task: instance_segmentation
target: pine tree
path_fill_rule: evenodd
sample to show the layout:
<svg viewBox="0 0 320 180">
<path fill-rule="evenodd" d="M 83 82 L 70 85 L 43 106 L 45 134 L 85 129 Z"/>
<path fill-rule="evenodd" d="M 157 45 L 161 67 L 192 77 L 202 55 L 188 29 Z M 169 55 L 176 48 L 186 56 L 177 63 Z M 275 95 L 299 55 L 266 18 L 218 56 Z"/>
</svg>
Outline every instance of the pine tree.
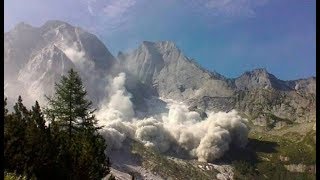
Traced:
<svg viewBox="0 0 320 180">
<path fill-rule="evenodd" d="M 46 130 L 45 121 L 44 117 L 41 111 L 40 105 L 39 105 L 38 101 L 36 101 L 34 106 L 32 107 L 31 116 L 31 117 L 36 125 L 40 130 L 44 132 Z"/>
<path fill-rule="evenodd" d="M 88 128 L 92 128 L 95 123 L 93 114 L 94 110 L 91 109 L 92 102 L 86 99 L 87 92 L 84 87 L 78 73 L 71 69 L 66 76 L 62 76 L 61 81 L 55 84 L 55 93 L 53 97 L 46 96 L 49 106 L 46 110 L 47 115 L 61 127 L 67 129 L 69 136 L 71 140 L 72 132 L 81 126 Z"/>
<path fill-rule="evenodd" d="M 61 81 L 55 84 L 55 94 L 51 97 L 46 96 L 48 101 L 48 106 L 45 111 L 46 116 L 51 118 L 51 125 L 52 137 L 54 138 L 59 150 L 57 157 L 57 161 L 61 164 L 60 166 L 67 170 L 68 179 L 100 179 L 110 172 L 105 153 L 106 145 L 104 138 L 97 132 L 96 120 L 93 114 L 95 110 L 92 110 L 92 102 L 86 99 L 87 92 L 84 87 L 78 73 L 71 69 L 66 76 L 62 76 Z M 66 142 L 66 136 L 67 135 L 68 139 Z"/>
<path fill-rule="evenodd" d="M 29 112 L 25 106 L 24 107 L 23 101 L 21 96 L 18 97 L 18 102 L 15 104 L 14 109 L 14 114 L 18 120 L 19 119 L 24 123 L 28 123 L 26 122 L 30 120 L 30 110 Z"/>
</svg>

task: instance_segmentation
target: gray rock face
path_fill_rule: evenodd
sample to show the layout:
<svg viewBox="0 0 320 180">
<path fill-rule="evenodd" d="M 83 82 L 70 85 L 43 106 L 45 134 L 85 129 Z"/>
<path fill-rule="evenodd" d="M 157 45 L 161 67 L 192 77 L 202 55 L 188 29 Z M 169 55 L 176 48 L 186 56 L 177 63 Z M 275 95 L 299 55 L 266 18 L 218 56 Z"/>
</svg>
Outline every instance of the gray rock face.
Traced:
<svg viewBox="0 0 320 180">
<path fill-rule="evenodd" d="M 28 61 L 33 51 L 34 50 L 38 50 L 39 48 L 37 44 L 42 44 L 42 39 L 39 35 L 39 30 L 34 28 L 29 25 L 22 23 L 20 23 L 13 29 L 11 31 L 4 34 L 4 80 L 15 80 L 17 77 L 19 71 Z"/>
<path fill-rule="evenodd" d="M 193 61 L 186 57 L 181 52 L 172 42 L 163 41 L 158 43 L 149 42 L 145 42 L 136 50 L 128 54 L 122 54 L 118 57 L 120 62 L 121 62 L 127 66 L 128 70 L 142 82 L 153 88 L 158 92 L 159 96 L 182 101 L 200 97 L 201 98 L 205 96 L 216 97 L 227 97 L 232 96 L 233 92 L 225 78 L 217 73 L 212 73 L 203 69 Z"/>
<path fill-rule="evenodd" d="M 310 94 L 315 95 L 316 93 L 316 79 L 315 77 L 311 77 L 306 79 L 302 79 L 291 81 L 287 81 L 286 83 L 293 89 L 299 93 L 304 94 Z"/>
<path fill-rule="evenodd" d="M 102 42 L 94 35 L 89 33 L 78 27 L 71 26 L 70 24 L 61 21 L 51 20 L 53 21 L 48 21 L 41 27 L 39 29 L 41 33 L 41 37 L 45 40 L 46 44 L 54 44 L 65 52 L 68 57 L 76 64 L 79 64 L 86 61 L 93 62 L 95 69 L 101 71 L 106 71 L 115 63 L 115 59 Z"/>
<path fill-rule="evenodd" d="M 315 97 L 310 94 L 306 94 L 302 95 L 294 91 L 283 91 L 271 90 L 257 89 L 252 91 L 244 93 L 243 98 L 239 99 L 239 101 L 236 107 L 241 111 L 245 113 L 254 118 L 260 114 L 265 113 L 269 115 L 267 117 L 283 121 L 288 120 L 291 122 L 302 122 L 315 121 Z"/>
<path fill-rule="evenodd" d="M 204 96 L 204 97 L 197 99 L 193 99 L 189 101 L 188 102 L 192 105 L 204 110 L 215 111 L 215 112 L 220 111 L 228 112 L 233 109 L 235 108 L 236 99 L 233 96 L 229 97 L 214 97 Z"/>
<path fill-rule="evenodd" d="M 154 78 L 158 75 L 160 71 L 164 66 L 165 61 L 159 51 L 158 47 L 154 45 L 154 44 L 150 42 L 144 41 L 142 45 L 136 50 L 133 53 L 129 54 L 123 54 L 118 56 L 118 58 L 126 62 L 124 63 L 129 71 L 133 74 L 138 77 L 139 80 L 143 83 L 149 84 L 152 83 Z"/>
<path fill-rule="evenodd" d="M 290 88 L 285 82 L 278 79 L 273 75 L 268 73 L 265 69 L 256 69 L 254 70 L 249 72 L 245 72 L 244 74 L 239 77 L 235 79 L 235 84 L 238 90 L 243 90 L 262 89 L 271 89 L 271 88 L 279 90 L 290 90 Z"/>
<path fill-rule="evenodd" d="M 41 52 L 28 61 L 25 67 L 20 70 L 18 76 L 18 81 L 23 82 L 24 87 L 28 87 L 26 92 L 31 96 L 29 97 L 33 99 L 37 99 L 43 103 L 44 96 L 39 96 L 39 94 L 43 94 L 44 92 L 47 94 L 52 94 L 54 89 L 53 84 L 59 80 L 61 75 L 66 74 L 69 69 L 74 67 L 74 65 L 70 59 L 58 48 L 54 45 L 50 45 L 44 48 Z"/>
<path fill-rule="evenodd" d="M 253 124 L 260 125 L 270 125 L 270 121 L 274 122 L 272 126 L 279 129 L 287 125 L 287 124 L 315 121 L 315 110 L 316 112 L 315 104 L 316 84 L 315 77 L 291 81 L 285 81 L 277 79 L 274 75 L 270 74 L 264 69 L 257 69 L 250 72 L 246 72 L 238 78 L 234 79 L 237 90 L 237 102 L 235 108 L 244 113 L 253 120 Z"/>
<path fill-rule="evenodd" d="M 71 67 L 76 69 L 79 73 L 88 89 L 88 94 L 94 102 L 98 102 L 103 94 L 105 84 L 104 80 L 106 75 L 111 71 L 111 67 L 116 63 L 116 60 L 99 39 L 95 36 L 77 27 L 74 27 L 67 23 L 55 20 L 46 22 L 42 27 L 33 27 L 24 23 L 20 23 L 10 31 L 4 34 L 4 63 L 5 69 L 4 73 L 5 89 L 5 94 L 12 98 L 16 99 L 18 95 L 22 95 L 27 105 L 34 102 L 28 102 L 28 99 L 34 101 L 35 99 L 42 100 L 44 94 L 50 95 L 52 93 L 54 82 L 59 79 L 61 75 L 68 71 Z M 11 91 L 19 86 L 19 90 Z"/>
</svg>

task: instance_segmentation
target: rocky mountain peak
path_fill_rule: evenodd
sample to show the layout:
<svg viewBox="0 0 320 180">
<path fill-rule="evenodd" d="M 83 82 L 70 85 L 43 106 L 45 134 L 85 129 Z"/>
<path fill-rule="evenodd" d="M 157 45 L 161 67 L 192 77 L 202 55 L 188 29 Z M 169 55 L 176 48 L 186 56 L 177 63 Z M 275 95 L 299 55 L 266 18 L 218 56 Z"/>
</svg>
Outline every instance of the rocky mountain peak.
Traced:
<svg viewBox="0 0 320 180">
<path fill-rule="evenodd" d="M 149 41 L 142 41 L 142 45 L 148 46 L 152 46 L 156 43 Z"/>
<path fill-rule="evenodd" d="M 97 97 L 99 93 L 101 94 L 103 88 L 96 87 L 96 84 L 101 83 L 101 77 L 105 77 L 116 62 L 113 56 L 102 42 L 94 35 L 80 28 L 71 25 L 65 22 L 56 20 L 51 20 L 39 27 L 33 27 L 25 23 L 21 23 L 11 30 L 4 34 L 4 59 L 5 67 L 4 78 L 9 87 L 14 87 L 18 83 L 25 87 L 23 89 L 31 98 L 32 92 L 38 92 L 36 95 L 42 96 L 40 92 L 48 92 L 56 80 L 71 67 L 77 68 L 82 78 L 89 86 L 94 88 L 88 89 L 88 94 Z M 18 94 L 12 94 L 14 98 Z M 32 81 L 32 87 L 29 85 Z"/>
<path fill-rule="evenodd" d="M 144 40 L 137 50 L 138 51 L 140 52 L 138 53 L 144 53 L 142 52 L 147 53 L 151 55 L 156 54 L 158 54 L 159 53 L 157 47 L 154 45 L 157 45 L 153 42 L 145 41 Z"/>
<path fill-rule="evenodd" d="M 47 21 L 40 27 L 45 31 L 52 29 L 55 29 L 59 27 L 61 27 L 72 28 L 73 26 L 66 22 L 58 20 L 49 20 Z"/>
<path fill-rule="evenodd" d="M 233 91 L 223 77 L 217 73 L 212 73 L 204 69 L 198 64 L 183 54 L 177 46 L 172 41 L 161 41 L 157 42 L 143 41 L 141 45 L 134 51 L 121 56 L 121 62 L 125 62 L 128 70 L 138 79 L 145 84 L 154 88 L 161 97 L 163 97 L 181 100 L 206 96 L 222 97 L 231 95 Z"/>
<path fill-rule="evenodd" d="M 164 41 L 158 41 L 154 42 L 148 41 L 142 41 L 142 44 L 148 46 L 153 46 L 166 47 L 170 48 L 177 47 L 173 41 L 170 41 L 166 40 Z"/>
<path fill-rule="evenodd" d="M 292 89 L 289 86 L 288 87 L 284 81 L 280 80 L 274 76 L 275 75 L 269 73 L 265 68 L 260 68 L 249 71 L 248 71 L 243 74 L 235 80 L 235 84 L 238 90 L 248 90 L 260 88 L 265 89 L 270 89 L 284 90 L 288 90 Z"/>
<path fill-rule="evenodd" d="M 163 55 L 171 53 L 176 52 L 180 53 L 180 51 L 178 47 L 171 41 L 159 41 L 157 42 L 143 41 L 141 45 L 138 49 L 148 51 L 152 53 L 161 53 L 159 54 Z"/>
<path fill-rule="evenodd" d="M 160 41 L 155 43 L 157 47 L 158 46 L 160 48 L 170 50 L 168 49 L 172 50 L 175 49 L 177 50 L 178 48 L 174 42 L 170 41 Z"/>
<path fill-rule="evenodd" d="M 268 73 L 267 69 L 265 68 L 255 68 L 257 69 L 253 69 L 252 72 L 261 73 Z"/>
<path fill-rule="evenodd" d="M 244 72 L 243 76 L 244 75 L 251 76 L 268 76 L 270 75 L 267 70 L 266 68 L 258 68 L 256 69 L 252 69 L 254 70 Z"/>
</svg>

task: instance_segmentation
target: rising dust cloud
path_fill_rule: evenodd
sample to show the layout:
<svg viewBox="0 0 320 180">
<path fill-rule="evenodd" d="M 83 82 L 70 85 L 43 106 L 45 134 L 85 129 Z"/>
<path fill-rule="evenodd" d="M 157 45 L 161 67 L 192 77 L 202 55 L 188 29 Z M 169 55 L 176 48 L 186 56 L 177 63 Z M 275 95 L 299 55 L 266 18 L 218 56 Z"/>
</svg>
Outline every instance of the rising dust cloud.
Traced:
<svg viewBox="0 0 320 180">
<path fill-rule="evenodd" d="M 189 111 L 185 104 L 176 102 L 171 100 L 166 100 L 169 112 L 142 119 L 138 119 L 134 117 L 133 103 L 130 100 L 131 95 L 126 91 L 125 84 L 126 77 L 125 73 L 121 73 L 116 77 L 110 80 L 109 86 L 106 89 L 108 96 L 103 102 L 98 111 L 96 116 L 100 125 L 104 126 L 100 132 L 107 141 L 109 149 L 118 149 L 122 147 L 122 142 L 127 138 L 135 139 L 141 142 L 147 147 L 151 147 L 164 154 L 169 151 L 178 152 L 182 150 L 192 157 L 204 162 L 211 161 L 221 157 L 229 149 L 231 144 L 239 147 L 243 147 L 247 144 L 249 128 L 246 126 L 247 120 L 240 117 L 235 110 L 228 112 L 207 112 L 208 116 L 206 119 L 202 120 L 197 112 Z"/>
</svg>

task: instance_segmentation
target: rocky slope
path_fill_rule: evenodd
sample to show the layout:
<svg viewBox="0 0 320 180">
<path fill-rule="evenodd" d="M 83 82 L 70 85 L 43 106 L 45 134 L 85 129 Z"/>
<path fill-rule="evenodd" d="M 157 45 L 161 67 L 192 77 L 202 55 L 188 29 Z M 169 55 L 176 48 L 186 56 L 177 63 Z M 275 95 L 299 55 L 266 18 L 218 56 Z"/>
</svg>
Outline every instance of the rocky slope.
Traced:
<svg viewBox="0 0 320 180">
<path fill-rule="evenodd" d="M 315 121 L 315 98 L 316 90 L 315 86 L 316 82 L 314 77 L 292 81 L 284 81 L 277 79 L 274 75 L 270 74 L 264 69 L 258 69 L 251 72 L 247 72 L 235 80 L 238 91 L 238 98 L 236 108 L 245 113 L 253 119 L 256 119 L 255 124 L 276 126 L 280 127 L 289 123 L 298 122 L 306 122 Z"/>
</svg>

